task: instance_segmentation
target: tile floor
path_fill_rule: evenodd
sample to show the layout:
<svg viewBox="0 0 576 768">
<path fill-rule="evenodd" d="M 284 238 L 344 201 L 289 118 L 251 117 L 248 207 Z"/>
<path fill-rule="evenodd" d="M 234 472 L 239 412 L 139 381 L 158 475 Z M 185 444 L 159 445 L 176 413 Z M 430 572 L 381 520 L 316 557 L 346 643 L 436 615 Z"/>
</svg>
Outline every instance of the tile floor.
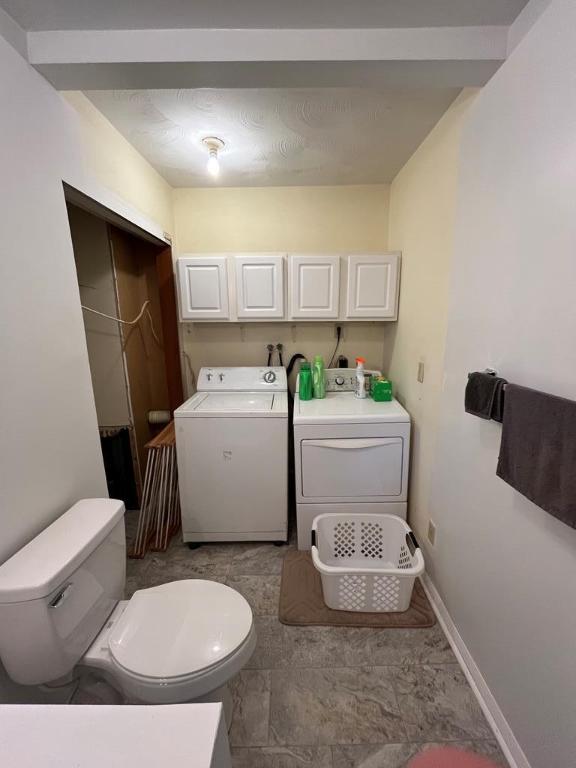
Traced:
<svg viewBox="0 0 576 768">
<path fill-rule="evenodd" d="M 144 560 L 128 560 L 127 587 L 128 597 L 135 590 L 183 578 L 205 578 L 224 582 L 244 595 L 253 609 L 258 637 L 257 650 L 247 666 L 231 685 L 235 709 L 230 734 L 234 768 L 403 768 L 411 757 L 431 744 L 446 743 L 465 746 L 490 757 L 500 766 L 508 766 L 439 625 L 432 628 L 413 630 L 283 626 L 277 617 L 282 560 L 287 548 L 266 544 L 233 544 L 205 545 L 193 551 L 175 538 L 166 553 L 148 554 Z M 134 519 L 128 521 L 128 529 L 133 528 Z"/>
</svg>

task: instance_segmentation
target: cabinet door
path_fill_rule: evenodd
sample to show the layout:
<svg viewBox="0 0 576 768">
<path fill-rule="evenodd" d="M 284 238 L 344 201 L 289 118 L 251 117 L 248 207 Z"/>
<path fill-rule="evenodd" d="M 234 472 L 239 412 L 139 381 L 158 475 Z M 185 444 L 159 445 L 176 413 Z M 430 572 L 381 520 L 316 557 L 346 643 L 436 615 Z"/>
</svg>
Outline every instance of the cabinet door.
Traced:
<svg viewBox="0 0 576 768">
<path fill-rule="evenodd" d="M 225 256 L 205 256 L 200 257 L 178 257 L 178 278 L 180 293 L 181 320 L 224 320 L 229 319 L 229 304 L 227 270 L 227 260 Z"/>
<path fill-rule="evenodd" d="M 237 314 L 238 318 L 250 318 L 259 319 L 284 317 L 284 257 L 280 255 L 239 255 L 235 256 L 236 272 Z"/>
<path fill-rule="evenodd" d="M 340 257 L 336 255 L 293 255 L 291 259 L 290 274 L 290 312 L 291 318 L 307 318 L 314 319 L 337 318 L 339 309 L 339 287 Z"/>
<path fill-rule="evenodd" d="M 399 255 L 394 253 L 378 255 L 352 255 L 348 257 L 347 309 L 346 316 L 350 318 L 381 319 L 396 319 L 397 313 L 398 280 L 399 272 Z"/>
</svg>

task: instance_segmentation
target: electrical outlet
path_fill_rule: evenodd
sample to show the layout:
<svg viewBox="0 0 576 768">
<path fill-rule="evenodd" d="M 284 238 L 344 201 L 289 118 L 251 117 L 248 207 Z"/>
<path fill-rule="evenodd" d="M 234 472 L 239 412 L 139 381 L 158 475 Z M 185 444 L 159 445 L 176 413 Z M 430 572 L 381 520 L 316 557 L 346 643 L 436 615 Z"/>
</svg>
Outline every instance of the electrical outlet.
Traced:
<svg viewBox="0 0 576 768">
<path fill-rule="evenodd" d="M 429 520 L 427 535 L 428 540 L 433 547 L 435 545 L 436 537 L 436 527 L 435 523 L 431 520 Z"/>
<path fill-rule="evenodd" d="M 418 383 L 423 383 L 424 379 L 424 362 L 419 362 L 418 366 L 417 379 Z"/>
</svg>

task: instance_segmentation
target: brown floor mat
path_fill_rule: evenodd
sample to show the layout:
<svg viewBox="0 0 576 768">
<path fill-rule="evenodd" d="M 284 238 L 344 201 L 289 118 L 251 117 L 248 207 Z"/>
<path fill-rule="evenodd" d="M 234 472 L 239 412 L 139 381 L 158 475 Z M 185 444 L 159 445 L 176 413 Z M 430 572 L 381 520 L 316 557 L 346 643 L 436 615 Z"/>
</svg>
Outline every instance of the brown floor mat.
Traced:
<svg viewBox="0 0 576 768">
<path fill-rule="evenodd" d="M 400 613 L 365 613 L 333 610 L 327 607 L 323 600 L 320 574 L 315 569 L 309 552 L 301 551 L 290 551 L 285 556 L 283 566 L 279 607 L 279 618 L 282 623 L 292 625 L 342 626 L 361 627 L 398 628 L 421 628 L 433 626 L 436 621 L 435 614 L 419 580 L 415 584 L 410 605 L 407 611 Z"/>
</svg>

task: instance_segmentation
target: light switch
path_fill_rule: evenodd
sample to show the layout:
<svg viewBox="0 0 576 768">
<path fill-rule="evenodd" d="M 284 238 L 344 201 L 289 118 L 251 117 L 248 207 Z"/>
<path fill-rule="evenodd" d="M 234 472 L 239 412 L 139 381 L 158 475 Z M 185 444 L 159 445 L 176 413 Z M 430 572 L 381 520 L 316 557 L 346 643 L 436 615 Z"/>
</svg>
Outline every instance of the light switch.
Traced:
<svg viewBox="0 0 576 768">
<path fill-rule="evenodd" d="M 424 379 L 424 362 L 419 362 L 418 367 L 417 379 L 419 383 L 423 383 Z"/>
</svg>

